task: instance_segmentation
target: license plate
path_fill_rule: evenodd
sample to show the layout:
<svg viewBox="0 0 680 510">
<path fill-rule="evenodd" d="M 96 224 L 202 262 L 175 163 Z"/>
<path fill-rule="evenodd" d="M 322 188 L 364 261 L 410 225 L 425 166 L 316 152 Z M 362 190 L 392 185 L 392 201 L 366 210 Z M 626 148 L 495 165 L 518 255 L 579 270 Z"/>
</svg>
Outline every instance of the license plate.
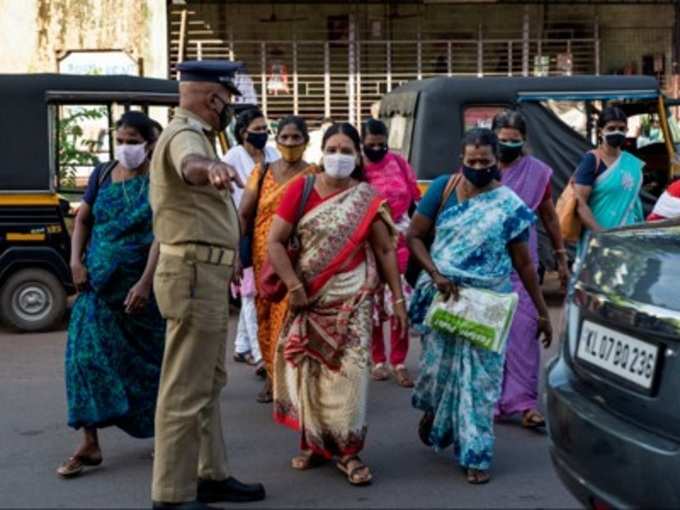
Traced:
<svg viewBox="0 0 680 510">
<path fill-rule="evenodd" d="M 650 389 L 653 381 L 657 364 L 658 346 L 591 322 L 583 321 L 577 355 L 579 359 L 646 389 Z"/>
</svg>

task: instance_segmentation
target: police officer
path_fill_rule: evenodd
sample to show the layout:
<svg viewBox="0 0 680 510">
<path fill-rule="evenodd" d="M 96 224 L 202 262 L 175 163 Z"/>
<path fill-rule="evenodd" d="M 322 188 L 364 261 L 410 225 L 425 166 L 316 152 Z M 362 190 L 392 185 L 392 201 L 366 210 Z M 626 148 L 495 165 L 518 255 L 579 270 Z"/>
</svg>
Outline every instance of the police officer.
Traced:
<svg viewBox="0 0 680 510">
<path fill-rule="evenodd" d="M 241 64 L 213 60 L 184 62 L 177 67 L 181 73 L 180 104 L 173 119 L 158 140 L 151 163 L 150 196 L 154 217 L 154 233 L 160 244 L 160 256 L 154 279 L 154 288 L 160 310 L 167 322 L 166 341 L 155 420 L 155 450 L 152 493 L 154 508 L 206 508 L 204 503 L 221 501 L 238 502 L 258 501 L 266 497 L 262 484 L 244 484 L 230 476 L 221 426 L 219 395 L 226 382 L 225 361 L 228 315 L 228 285 L 232 274 L 239 238 L 238 217 L 230 195 L 234 185 L 243 186 L 234 169 L 218 160 L 211 142 L 212 133 L 225 129 L 230 117 L 230 96 L 240 94 L 231 79 Z"/>
</svg>

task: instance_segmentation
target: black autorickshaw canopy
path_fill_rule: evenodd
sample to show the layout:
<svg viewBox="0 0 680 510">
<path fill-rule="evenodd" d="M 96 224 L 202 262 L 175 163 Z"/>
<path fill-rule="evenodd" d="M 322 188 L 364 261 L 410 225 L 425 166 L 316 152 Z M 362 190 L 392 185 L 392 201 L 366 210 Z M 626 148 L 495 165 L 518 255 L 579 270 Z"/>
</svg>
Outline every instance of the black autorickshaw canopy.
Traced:
<svg viewBox="0 0 680 510">
<path fill-rule="evenodd" d="M 0 76 L 0 178 L 0 193 L 54 192 L 55 148 L 50 145 L 56 142 L 56 119 L 51 117 L 48 107 L 49 103 L 62 104 L 109 104 L 113 103 L 137 105 L 175 105 L 178 100 L 178 85 L 177 81 L 129 76 L 93 76 L 46 74 L 6 74 Z"/>
<path fill-rule="evenodd" d="M 453 78 L 441 77 L 407 83 L 384 96 L 381 101 L 380 116 L 388 123 L 396 116 L 403 117 L 405 136 L 401 151 L 409 160 L 420 179 L 428 180 L 456 170 L 460 163 L 460 143 L 464 129 L 464 110 L 471 106 L 497 106 L 518 109 L 526 116 L 531 153 L 551 166 L 555 172 L 553 182 L 555 191 L 559 192 L 570 177 L 585 152 L 592 148 L 589 142 L 560 120 L 558 116 L 540 103 L 547 100 L 594 101 L 655 100 L 661 95 L 655 78 L 643 76 L 579 76 L 573 77 L 518 78 L 487 77 L 483 78 Z"/>
</svg>

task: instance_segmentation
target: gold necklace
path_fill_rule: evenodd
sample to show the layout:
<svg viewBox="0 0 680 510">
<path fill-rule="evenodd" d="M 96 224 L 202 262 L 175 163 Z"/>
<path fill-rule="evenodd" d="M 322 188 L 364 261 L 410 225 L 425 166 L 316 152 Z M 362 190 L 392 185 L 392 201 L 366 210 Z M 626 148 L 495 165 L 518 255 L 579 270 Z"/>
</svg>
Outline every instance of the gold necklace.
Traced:
<svg viewBox="0 0 680 510">
<path fill-rule="evenodd" d="M 141 195 L 144 191 L 146 187 L 146 181 L 142 184 L 136 198 L 135 198 L 134 202 L 130 202 L 126 188 L 125 184 L 126 180 L 133 180 L 131 179 L 128 179 L 121 181 L 124 193 L 126 203 L 129 206 L 138 201 Z"/>
</svg>

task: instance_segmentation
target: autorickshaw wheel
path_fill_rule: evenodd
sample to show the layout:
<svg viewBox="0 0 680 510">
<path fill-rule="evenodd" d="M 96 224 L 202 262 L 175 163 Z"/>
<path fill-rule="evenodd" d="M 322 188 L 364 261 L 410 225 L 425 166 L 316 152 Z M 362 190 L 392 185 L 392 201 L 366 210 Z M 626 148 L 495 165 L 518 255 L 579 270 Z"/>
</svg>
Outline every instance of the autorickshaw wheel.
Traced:
<svg viewBox="0 0 680 510">
<path fill-rule="evenodd" d="M 56 326 L 63 318 L 66 308 L 66 292 L 59 280 L 48 271 L 40 269 L 23 269 L 10 276 L 0 290 L 0 312 L 4 321 L 9 325 L 19 330 L 28 332 L 46 330 Z"/>
</svg>

